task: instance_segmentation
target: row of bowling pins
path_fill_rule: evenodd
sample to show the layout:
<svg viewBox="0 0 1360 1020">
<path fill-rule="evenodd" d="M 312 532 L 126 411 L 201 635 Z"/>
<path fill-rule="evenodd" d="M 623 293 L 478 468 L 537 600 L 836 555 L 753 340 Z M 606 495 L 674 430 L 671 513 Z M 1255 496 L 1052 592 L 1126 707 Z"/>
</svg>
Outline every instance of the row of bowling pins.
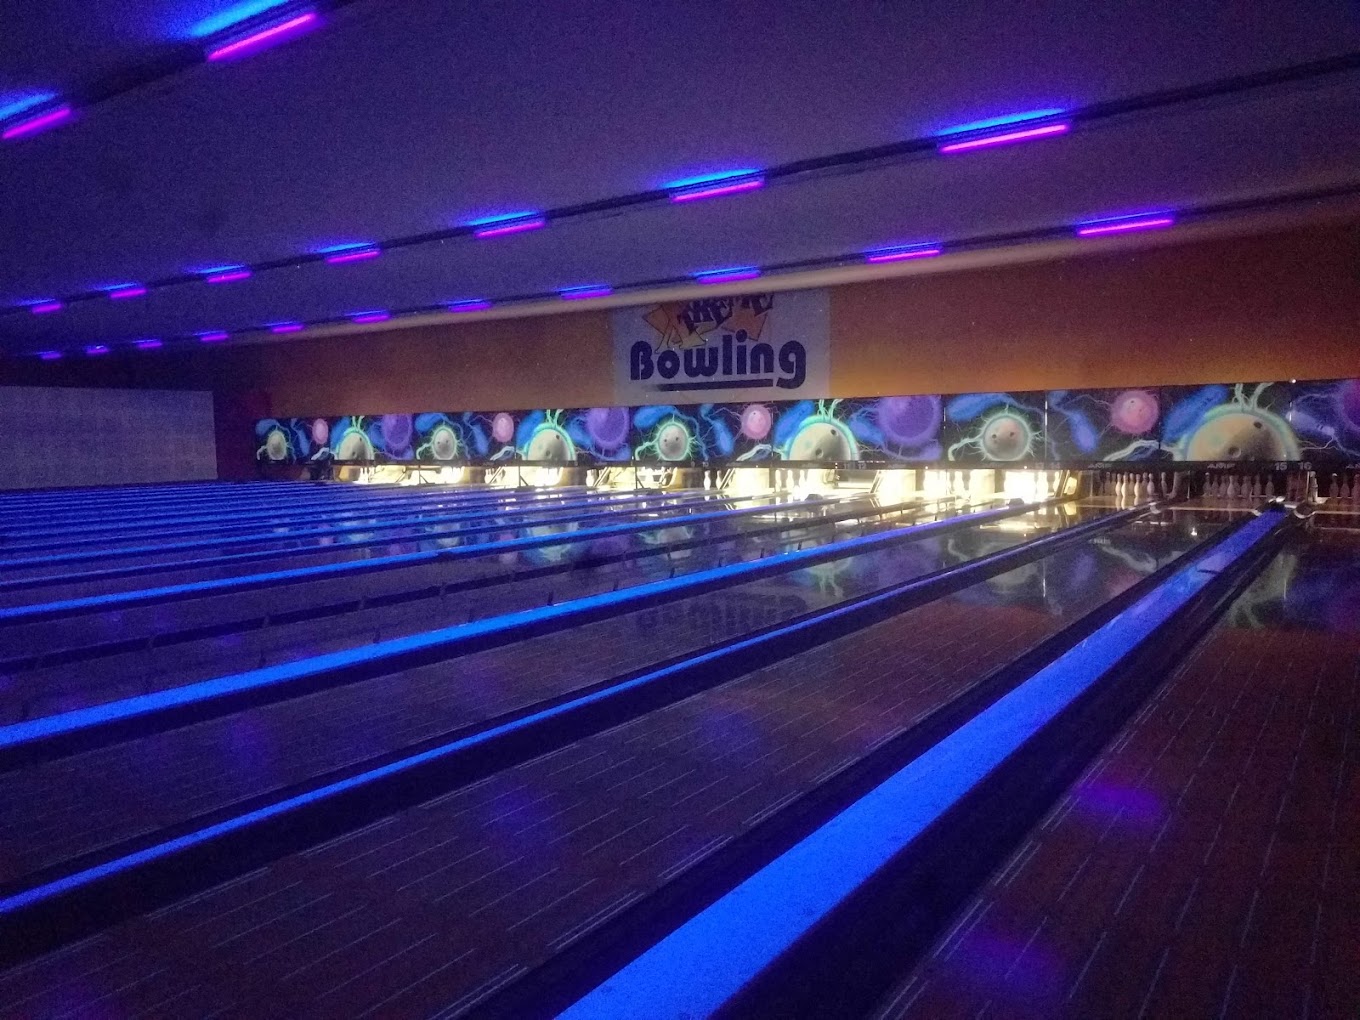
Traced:
<svg viewBox="0 0 1360 1020">
<path fill-rule="evenodd" d="M 1278 486 L 1275 480 L 1269 476 L 1207 475 L 1203 494 L 1205 498 L 1220 499 L 1244 498 L 1251 499 L 1270 499 L 1283 494 L 1292 502 L 1316 496 L 1316 480 L 1300 472 L 1290 474 L 1286 480 L 1284 493 L 1277 492 Z"/>
<path fill-rule="evenodd" d="M 1360 475 L 1354 474 L 1344 476 L 1333 473 L 1330 477 L 1330 483 L 1327 488 L 1326 496 L 1329 501 L 1360 503 Z"/>
<path fill-rule="evenodd" d="M 1134 501 L 1156 499 L 1174 494 L 1181 486 L 1181 476 L 1164 473 L 1159 476 L 1151 472 L 1141 473 L 1101 473 L 1095 486 L 1097 495 L 1111 497 L 1121 501 Z"/>
</svg>

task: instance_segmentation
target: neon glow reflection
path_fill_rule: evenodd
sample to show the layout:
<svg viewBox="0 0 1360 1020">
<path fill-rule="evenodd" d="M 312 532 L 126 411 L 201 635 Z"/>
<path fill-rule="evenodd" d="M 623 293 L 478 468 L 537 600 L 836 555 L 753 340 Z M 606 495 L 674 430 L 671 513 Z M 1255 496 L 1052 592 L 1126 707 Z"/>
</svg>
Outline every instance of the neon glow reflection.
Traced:
<svg viewBox="0 0 1360 1020">
<path fill-rule="evenodd" d="M 56 108 L 22 120 L 6 128 L 0 134 L 0 139 L 9 140 L 33 135 L 55 127 L 71 118 L 73 111 L 69 105 L 63 105 Z"/>
<path fill-rule="evenodd" d="M 319 22 L 319 18 L 315 11 L 309 11 L 211 50 L 206 55 L 206 60 L 215 62 L 243 57 L 284 42 L 316 27 Z"/>
</svg>

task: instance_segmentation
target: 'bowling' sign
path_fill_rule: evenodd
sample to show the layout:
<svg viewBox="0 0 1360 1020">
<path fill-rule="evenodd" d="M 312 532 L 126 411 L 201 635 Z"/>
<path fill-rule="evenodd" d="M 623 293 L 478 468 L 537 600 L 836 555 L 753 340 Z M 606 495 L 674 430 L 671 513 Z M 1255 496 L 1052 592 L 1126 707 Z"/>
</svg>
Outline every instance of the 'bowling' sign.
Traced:
<svg viewBox="0 0 1360 1020">
<path fill-rule="evenodd" d="M 632 405 L 784 399 L 824 395 L 829 389 L 829 298 L 826 290 L 726 296 L 614 310 L 611 317 L 614 351 L 615 397 L 618 403 Z"/>
</svg>

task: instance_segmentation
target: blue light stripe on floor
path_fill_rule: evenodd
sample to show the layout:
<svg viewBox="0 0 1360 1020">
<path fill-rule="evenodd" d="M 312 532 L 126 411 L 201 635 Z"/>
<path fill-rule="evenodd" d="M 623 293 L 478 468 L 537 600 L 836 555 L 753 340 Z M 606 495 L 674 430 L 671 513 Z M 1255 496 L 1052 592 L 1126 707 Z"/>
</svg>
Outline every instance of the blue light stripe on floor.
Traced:
<svg viewBox="0 0 1360 1020">
<path fill-rule="evenodd" d="M 559 1015 L 570 1020 L 697 1018 L 713 1014 L 886 864 L 1140 643 L 1178 612 L 1226 566 L 1264 539 L 1287 519 L 1271 513 L 1255 519 L 1058 658 L 642 954 Z"/>
</svg>

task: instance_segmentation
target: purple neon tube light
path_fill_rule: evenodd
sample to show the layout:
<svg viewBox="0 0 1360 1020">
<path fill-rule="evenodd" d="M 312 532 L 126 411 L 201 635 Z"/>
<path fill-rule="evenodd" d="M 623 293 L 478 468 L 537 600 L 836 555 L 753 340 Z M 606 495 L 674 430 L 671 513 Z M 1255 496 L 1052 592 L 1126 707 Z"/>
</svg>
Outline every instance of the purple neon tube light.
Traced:
<svg viewBox="0 0 1360 1020">
<path fill-rule="evenodd" d="M 726 270 L 719 270 L 695 274 L 694 278 L 698 282 L 704 284 L 714 284 L 739 281 L 757 278 L 761 275 L 761 271 L 754 267 L 745 267 Z"/>
<path fill-rule="evenodd" d="M 209 343 L 225 341 L 229 338 L 229 333 L 222 331 L 211 331 L 198 334 L 199 341 L 205 343 Z"/>
<path fill-rule="evenodd" d="M 106 345 L 93 345 L 85 347 L 85 353 L 89 356 L 98 356 L 107 354 L 110 348 Z"/>
<path fill-rule="evenodd" d="M 1086 237 L 1163 228 L 1173 225 L 1175 221 L 1173 216 L 1167 215 L 1146 215 L 1148 216 L 1128 217 L 1113 221 L 1100 221 L 1078 226 L 1075 231 L 1079 237 Z"/>
<path fill-rule="evenodd" d="M 942 248 L 938 246 L 926 245 L 907 247 L 878 249 L 864 253 L 864 258 L 867 263 L 882 263 L 932 257 L 942 254 Z"/>
<path fill-rule="evenodd" d="M 371 312 L 361 313 L 351 316 L 351 321 L 357 324 L 372 323 L 387 321 L 391 318 L 390 313 L 385 311 L 375 311 Z"/>
<path fill-rule="evenodd" d="M 381 251 L 377 246 L 349 249 L 334 252 L 325 256 L 325 262 L 332 265 L 365 260 L 377 257 Z"/>
<path fill-rule="evenodd" d="M 760 189 L 765 185 L 764 177 L 749 177 L 743 179 L 727 181 L 720 180 L 707 184 L 693 186 L 671 193 L 670 202 L 679 203 Z"/>
<path fill-rule="evenodd" d="M 278 44 L 315 27 L 319 19 L 315 11 L 309 11 L 290 19 L 260 30 L 209 51 L 205 58 L 210 61 L 220 61 L 242 57 Z"/>
<path fill-rule="evenodd" d="M 453 312 L 468 312 L 488 309 L 492 307 L 492 302 L 480 299 L 470 299 L 451 303 L 447 307 L 448 311 Z"/>
<path fill-rule="evenodd" d="M 59 301 L 53 300 L 36 303 L 30 306 L 31 313 L 35 315 L 49 314 L 57 312 L 63 309 L 64 305 Z"/>
<path fill-rule="evenodd" d="M 586 286 L 567 289 L 560 292 L 561 298 L 565 300 L 574 300 L 594 298 L 609 296 L 613 291 L 612 287 L 600 285 L 601 286 Z"/>
<path fill-rule="evenodd" d="M 32 135 L 48 130 L 66 121 L 72 116 L 73 110 L 69 105 L 63 105 L 18 122 L 4 129 L 0 136 L 4 141 Z"/>
<path fill-rule="evenodd" d="M 39 353 L 38 357 L 44 361 L 52 361 L 61 359 L 63 357 L 63 353 L 59 351 L 45 351 Z"/>
<path fill-rule="evenodd" d="M 1070 124 L 1066 122 L 1057 123 L 987 135 L 961 141 L 942 144 L 938 147 L 938 151 L 943 154 L 955 153 L 990 147 L 1006 145 L 1036 139 L 1064 134 L 1070 130 Z"/>
<path fill-rule="evenodd" d="M 108 291 L 108 295 L 111 300 L 122 300 L 145 296 L 147 292 L 147 287 L 138 284 L 114 288 Z"/>
<path fill-rule="evenodd" d="M 250 278 L 252 274 L 250 269 L 243 267 L 234 267 L 212 272 L 205 276 L 206 282 L 212 284 L 231 282 Z"/>
<path fill-rule="evenodd" d="M 161 348 L 163 345 L 162 341 L 158 339 L 146 339 L 135 342 L 134 346 L 140 350 L 152 350 Z"/>
<path fill-rule="evenodd" d="M 301 331 L 306 327 L 301 323 L 292 322 L 290 323 L 279 323 L 270 325 L 269 329 L 273 333 L 278 334 L 291 333 Z"/>
<path fill-rule="evenodd" d="M 474 235 L 479 238 L 488 238 L 510 234 L 535 230 L 546 226 L 546 219 L 542 217 L 534 217 L 532 218 L 487 225 L 474 229 Z"/>
</svg>

